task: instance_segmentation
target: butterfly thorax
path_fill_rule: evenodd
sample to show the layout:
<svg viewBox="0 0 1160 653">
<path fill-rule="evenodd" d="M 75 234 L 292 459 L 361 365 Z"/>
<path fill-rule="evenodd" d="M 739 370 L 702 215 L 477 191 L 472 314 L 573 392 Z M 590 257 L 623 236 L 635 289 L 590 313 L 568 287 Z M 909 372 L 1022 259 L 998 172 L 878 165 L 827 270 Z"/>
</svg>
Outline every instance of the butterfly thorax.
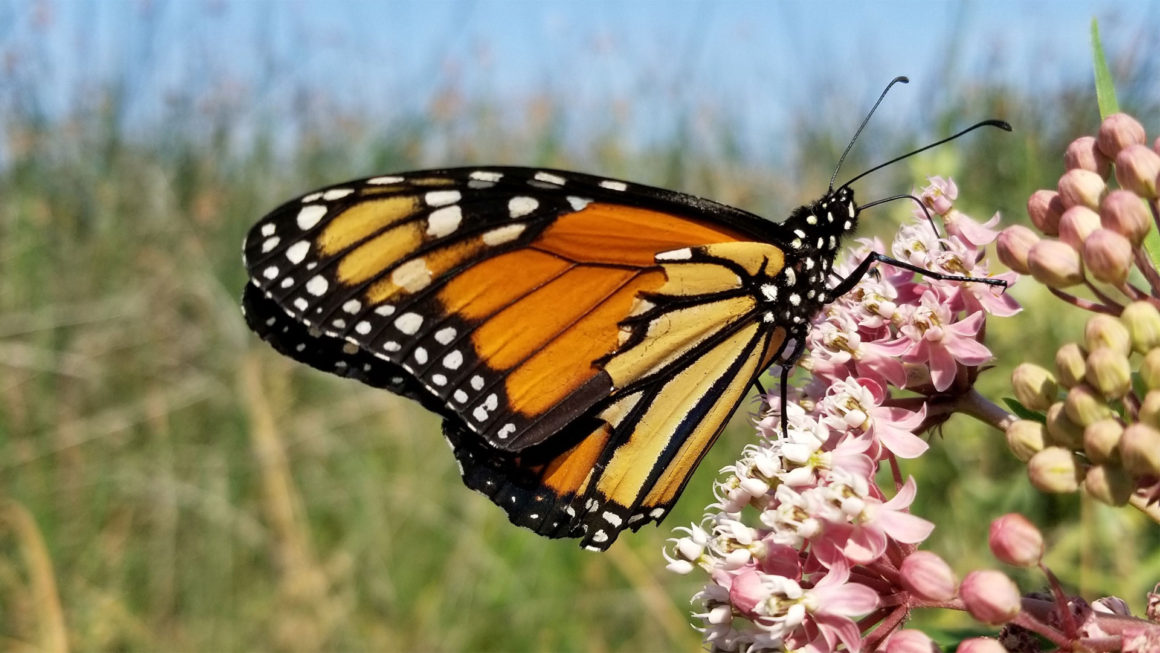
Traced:
<svg viewBox="0 0 1160 653">
<path fill-rule="evenodd" d="M 782 325 L 793 333 L 803 331 L 810 320 L 821 307 L 834 299 L 828 292 L 834 262 L 843 237 L 855 229 L 859 211 L 850 188 L 842 187 L 824 196 L 814 203 L 797 208 L 779 227 L 785 242 L 779 243 L 784 252 L 784 267 L 766 283 L 760 287 L 767 309 L 763 319 L 766 323 Z"/>
</svg>

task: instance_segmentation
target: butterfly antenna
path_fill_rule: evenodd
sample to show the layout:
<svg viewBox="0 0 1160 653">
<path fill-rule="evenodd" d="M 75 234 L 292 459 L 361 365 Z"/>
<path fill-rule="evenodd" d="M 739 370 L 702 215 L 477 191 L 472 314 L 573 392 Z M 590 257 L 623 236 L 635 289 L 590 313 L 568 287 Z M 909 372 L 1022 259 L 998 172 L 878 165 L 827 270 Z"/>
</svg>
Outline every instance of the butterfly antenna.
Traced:
<svg viewBox="0 0 1160 653">
<path fill-rule="evenodd" d="M 898 83 L 909 83 L 909 79 L 904 76 L 899 76 L 890 81 L 861 123 L 840 157 L 830 180 L 829 189 L 832 192 L 837 175 L 846 157 L 851 150 L 861 133 L 886 95 L 893 86 Z"/>
<path fill-rule="evenodd" d="M 903 199 L 910 199 L 914 201 L 922 211 L 934 231 L 936 237 L 943 237 L 939 231 L 937 225 L 924 202 L 917 196 L 910 194 L 900 194 L 872 201 L 862 205 L 858 206 L 858 210 L 862 211 L 871 207 Z"/>
<path fill-rule="evenodd" d="M 998 128 L 1008 132 L 1012 131 L 1010 124 L 1001 120 L 992 119 L 982 121 L 966 128 L 952 135 L 892 159 L 867 170 L 847 181 L 841 186 L 846 187 L 871 173 L 897 162 L 946 143 L 962 136 L 976 129 L 989 126 Z"/>
</svg>

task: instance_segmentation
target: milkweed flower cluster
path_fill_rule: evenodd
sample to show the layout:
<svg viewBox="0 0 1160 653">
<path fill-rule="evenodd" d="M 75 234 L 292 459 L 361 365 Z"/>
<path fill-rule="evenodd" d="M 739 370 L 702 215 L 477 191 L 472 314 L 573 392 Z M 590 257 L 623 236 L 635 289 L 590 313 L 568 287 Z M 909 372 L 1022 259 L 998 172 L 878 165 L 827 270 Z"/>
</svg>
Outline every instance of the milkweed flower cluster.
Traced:
<svg viewBox="0 0 1160 653">
<path fill-rule="evenodd" d="M 912 606 L 941 604 L 956 598 L 958 583 L 948 564 L 935 554 L 915 550 L 930 534 L 934 524 L 908 512 L 917 492 L 914 480 L 903 478 L 897 460 L 919 457 L 929 446 L 917 433 L 946 419 L 960 401 L 970 401 L 979 368 L 992 358 L 983 341 L 985 315 L 1010 316 L 1020 309 L 1010 296 L 986 284 L 949 282 L 883 265 L 816 317 L 799 364 L 810 375 L 807 383 L 792 390 L 789 404 L 781 408 L 776 392 L 765 399 L 774 408 L 759 421 L 760 443 L 749 445 L 716 486 L 716 499 L 701 524 L 679 529 L 666 556 L 671 570 L 681 573 L 703 570 L 710 578 L 696 598 L 702 608 L 697 614 L 706 644 L 717 651 L 805 650 L 818 652 L 872 650 L 897 631 L 897 646 L 924 640 L 924 635 L 897 630 Z M 922 210 L 898 232 L 890 248 L 894 258 L 945 275 L 1000 278 L 1014 284 L 1016 274 L 992 275 L 981 253 L 996 238 L 998 217 L 981 224 L 953 207 L 958 190 L 952 181 L 936 178 L 920 194 L 925 208 L 941 216 L 949 235 L 939 238 Z M 864 240 L 838 267 L 837 274 L 847 275 L 872 250 L 882 251 L 878 242 Z M 880 487 L 874 479 L 884 463 L 893 471 L 891 488 Z M 786 410 L 788 431 L 780 434 L 780 410 Z M 891 387 L 910 390 L 910 398 L 894 397 Z"/>
<path fill-rule="evenodd" d="M 1082 340 L 1062 345 L 1055 355 L 1054 371 L 1027 362 L 1014 369 L 1012 383 L 1017 399 L 1030 412 L 1041 412 L 1041 419 L 1017 420 L 1006 429 L 1009 447 L 1027 465 L 1031 481 L 1044 492 L 1072 492 L 1080 490 L 1105 504 L 1120 505 L 1130 502 L 1160 521 L 1160 347 L 1160 275 L 1144 241 L 1160 218 L 1160 138 L 1149 146 L 1145 129 L 1135 118 L 1123 113 L 1107 117 L 1094 135 L 1077 138 L 1067 149 L 1064 172 L 1055 190 L 1037 190 L 1028 201 L 1028 214 L 1035 229 L 1019 226 L 1007 227 L 998 238 L 998 254 L 1009 267 L 1032 275 L 1065 302 L 1095 313 L 1087 322 Z"/>
</svg>

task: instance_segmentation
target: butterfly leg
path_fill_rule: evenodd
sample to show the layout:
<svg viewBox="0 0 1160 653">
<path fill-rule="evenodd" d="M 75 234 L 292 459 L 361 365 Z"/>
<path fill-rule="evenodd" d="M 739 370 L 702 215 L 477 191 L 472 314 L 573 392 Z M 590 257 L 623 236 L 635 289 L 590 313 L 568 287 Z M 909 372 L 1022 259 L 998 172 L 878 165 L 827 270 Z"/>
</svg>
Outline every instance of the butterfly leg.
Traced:
<svg viewBox="0 0 1160 653">
<path fill-rule="evenodd" d="M 850 275 L 829 291 L 829 296 L 833 298 L 840 297 L 851 291 L 856 284 L 861 280 L 876 262 L 880 262 L 896 267 L 908 270 L 917 274 L 938 280 L 982 283 L 993 286 L 1007 287 L 1007 282 L 1001 279 L 970 277 L 958 275 L 950 275 L 930 270 L 893 258 L 877 252 L 871 252 L 855 269 Z"/>
</svg>

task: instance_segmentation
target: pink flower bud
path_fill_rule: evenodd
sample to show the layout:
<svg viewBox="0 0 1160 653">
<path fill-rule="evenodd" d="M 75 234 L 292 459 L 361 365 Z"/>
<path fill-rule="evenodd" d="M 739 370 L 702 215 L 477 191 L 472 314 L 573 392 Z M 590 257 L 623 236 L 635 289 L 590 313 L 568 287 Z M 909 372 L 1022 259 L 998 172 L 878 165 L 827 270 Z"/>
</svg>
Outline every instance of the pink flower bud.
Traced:
<svg viewBox="0 0 1160 653">
<path fill-rule="evenodd" d="M 1097 148 L 1110 159 L 1114 159 L 1124 147 L 1135 144 L 1141 144 L 1145 142 L 1145 130 L 1141 123 L 1131 116 L 1123 113 L 1118 113 L 1107 117 L 1102 121 L 1097 134 Z"/>
<path fill-rule="evenodd" d="M 1108 347 L 1126 356 L 1130 354 L 1132 343 L 1130 334 L 1122 322 L 1116 317 L 1105 314 L 1097 314 L 1088 319 L 1084 332 L 1084 346 L 1090 352 L 1100 347 Z"/>
<path fill-rule="evenodd" d="M 963 641 L 956 647 L 956 653 L 1008 653 L 1008 650 L 996 639 L 984 637 L 975 637 Z"/>
<path fill-rule="evenodd" d="M 1048 408 L 1046 412 L 1046 422 L 1045 427 L 1047 434 L 1047 441 L 1051 444 L 1066 448 L 1070 450 L 1076 450 L 1082 446 L 1082 441 L 1084 426 L 1078 424 L 1068 416 L 1065 402 L 1057 402 Z M 1084 386 L 1075 386 L 1079 388 Z"/>
<path fill-rule="evenodd" d="M 1147 595 L 1146 610 L 1145 614 L 1148 619 L 1153 622 L 1160 623 L 1160 585 L 1156 585 Z M 1157 142 L 1160 143 L 1160 138 Z"/>
<path fill-rule="evenodd" d="M 1081 136 L 1068 145 L 1064 158 L 1066 168 L 1070 170 L 1078 168 L 1097 173 L 1102 177 L 1106 176 L 1111 160 L 1098 149 L 1096 138 L 1091 136 Z"/>
<path fill-rule="evenodd" d="M 1149 301 L 1137 301 L 1129 304 L 1122 311 L 1119 318 L 1127 330 L 1131 339 L 1133 351 L 1145 354 L 1154 348 L 1160 347 L 1160 311 Z"/>
<path fill-rule="evenodd" d="M 1025 462 L 1029 461 L 1033 455 L 1047 446 L 1047 435 L 1045 425 L 1037 421 L 1027 420 L 1016 420 L 1006 429 L 1006 437 L 1010 450 L 1020 461 Z"/>
<path fill-rule="evenodd" d="M 911 592 L 922 599 L 930 601 L 947 601 L 953 598 L 956 592 L 957 578 L 950 566 L 938 555 L 928 551 L 916 551 L 904 559 L 900 568 L 902 584 Z"/>
<path fill-rule="evenodd" d="M 960 595 L 967 610 L 976 620 L 991 625 L 1001 625 L 1013 619 L 1021 610 L 1021 597 L 1015 583 L 1003 573 L 995 570 L 976 570 L 967 575 L 960 588 Z"/>
<path fill-rule="evenodd" d="M 1098 464 L 1119 461 L 1119 442 L 1125 427 L 1116 418 L 1106 418 L 1092 423 L 1084 429 L 1083 438 L 1083 448 L 1085 453 L 1092 462 Z"/>
<path fill-rule="evenodd" d="M 1062 216 L 1059 225 L 1059 239 L 1080 252 L 1083 243 L 1090 234 L 1101 227 L 1100 219 L 1098 213 L 1085 206 L 1075 206 L 1066 210 Z"/>
<path fill-rule="evenodd" d="M 1076 343 L 1067 343 L 1058 350 L 1055 356 L 1055 364 L 1059 381 L 1065 387 L 1070 388 L 1083 382 L 1086 372 L 1086 352 Z"/>
<path fill-rule="evenodd" d="M 1107 189 L 1106 184 L 1100 175 L 1091 171 L 1077 168 L 1069 170 L 1062 175 L 1058 183 L 1058 190 L 1060 198 L 1065 209 L 1077 206 L 1085 206 L 1092 209 L 1098 208 L 1101 200 Z"/>
<path fill-rule="evenodd" d="M 1040 240 L 1039 236 L 1032 230 L 1021 225 L 1014 225 L 1004 229 L 997 237 L 997 247 L 999 259 L 1011 269 L 1021 274 L 1029 274 L 1028 262 L 1027 258 L 1031 248 Z"/>
<path fill-rule="evenodd" d="M 1028 472 L 1029 478 L 1033 485 L 1042 491 L 1052 493 L 1072 493 L 1078 490 L 1082 471 L 1078 461 L 1071 451 L 1062 447 L 1052 446 L 1044 449 L 1034 455 L 1028 463 Z"/>
<path fill-rule="evenodd" d="M 1044 235 L 1053 236 L 1058 235 L 1058 224 L 1064 210 L 1064 206 L 1057 191 L 1040 189 L 1034 192 L 1028 200 L 1027 205 L 1028 214 L 1032 222 Z"/>
<path fill-rule="evenodd" d="M 1123 284 L 1133 263 L 1133 251 L 1131 242 L 1120 234 L 1108 229 L 1101 228 L 1091 232 L 1083 243 L 1081 254 L 1084 266 L 1096 280 L 1115 285 Z"/>
<path fill-rule="evenodd" d="M 1044 554 L 1044 541 L 1041 533 L 1026 517 L 1017 513 L 1009 513 L 992 521 L 989 534 L 989 545 L 992 552 L 999 561 L 1015 566 L 1028 567 L 1037 564 Z"/>
<path fill-rule="evenodd" d="M 1058 385 L 1053 375 L 1047 370 L 1032 363 L 1022 363 L 1016 367 L 1012 374 L 1012 386 L 1017 399 L 1026 407 L 1035 411 L 1045 410 L 1056 400 L 1059 390 Z"/>
<path fill-rule="evenodd" d="M 885 646 L 885 653 L 938 653 L 940 649 L 931 638 L 921 631 L 913 629 L 904 629 L 894 632 L 888 639 Z"/>
<path fill-rule="evenodd" d="M 729 591 L 730 601 L 738 610 L 748 615 L 753 615 L 756 607 L 763 601 L 770 597 L 770 590 L 764 585 L 760 573 L 754 570 L 750 569 L 737 574 L 732 580 Z"/>
<path fill-rule="evenodd" d="M 1160 476 L 1160 431 L 1148 424 L 1137 422 L 1126 427 L 1120 441 L 1120 453 L 1123 466 L 1129 473 L 1138 478 Z"/>
<path fill-rule="evenodd" d="M 1099 212 L 1102 226 L 1126 237 L 1134 246 L 1138 246 L 1151 229 L 1153 221 L 1145 202 L 1136 194 L 1126 190 L 1118 189 L 1108 194 L 1101 204 Z"/>
<path fill-rule="evenodd" d="M 1132 372 L 1128 357 L 1124 354 L 1107 347 L 1099 347 L 1089 353 L 1087 360 L 1087 371 L 1084 379 L 1105 399 L 1119 399 L 1131 390 Z"/>
<path fill-rule="evenodd" d="M 1077 250 L 1058 240 L 1042 240 L 1033 246 L 1028 256 L 1028 268 L 1034 278 L 1048 287 L 1063 289 L 1081 283 L 1083 279 L 1081 259 Z"/>
<path fill-rule="evenodd" d="M 1115 160 L 1116 178 L 1121 187 L 1147 199 L 1157 199 L 1156 179 L 1160 174 L 1160 155 L 1143 145 L 1131 145 L 1120 151 Z"/>
<path fill-rule="evenodd" d="M 1135 489 L 1135 483 L 1121 467 L 1110 465 L 1097 465 L 1089 468 L 1086 472 L 1084 479 L 1083 486 L 1085 493 L 1103 503 L 1113 506 L 1121 506 L 1127 503 Z"/>
</svg>

